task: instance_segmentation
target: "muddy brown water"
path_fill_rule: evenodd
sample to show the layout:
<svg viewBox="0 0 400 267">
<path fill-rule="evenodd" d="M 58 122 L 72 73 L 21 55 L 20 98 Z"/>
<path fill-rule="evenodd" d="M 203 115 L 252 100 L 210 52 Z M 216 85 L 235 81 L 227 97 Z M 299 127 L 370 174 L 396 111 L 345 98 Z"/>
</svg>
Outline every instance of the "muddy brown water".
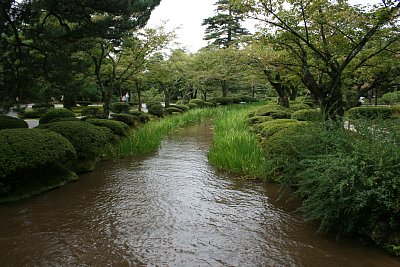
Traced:
<svg viewBox="0 0 400 267">
<path fill-rule="evenodd" d="M 99 165 L 96 171 L 82 176 L 79 181 L 30 199 L 11 204 L 0 205 L 0 266 L 308 266 L 391 266 L 400 266 L 400 261 L 378 249 L 365 246 L 354 240 L 341 240 L 316 234 L 316 226 L 305 221 L 295 210 L 298 204 L 297 200 L 285 201 L 277 185 L 248 182 L 216 172 L 209 164 L 206 156 L 211 144 L 212 134 L 208 123 L 188 127 L 173 134 L 164 142 L 157 153 L 142 159 L 128 159 L 104 162 Z"/>
</svg>

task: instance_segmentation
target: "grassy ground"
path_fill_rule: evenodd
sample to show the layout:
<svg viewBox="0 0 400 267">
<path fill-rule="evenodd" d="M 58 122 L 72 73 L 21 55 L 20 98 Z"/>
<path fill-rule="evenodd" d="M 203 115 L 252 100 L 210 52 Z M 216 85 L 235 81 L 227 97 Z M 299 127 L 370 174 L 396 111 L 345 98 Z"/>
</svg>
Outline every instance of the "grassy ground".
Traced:
<svg viewBox="0 0 400 267">
<path fill-rule="evenodd" d="M 249 112 L 255 108 L 255 105 L 247 105 L 240 108 L 230 108 L 223 110 L 223 114 L 214 120 L 214 128 L 215 132 L 214 137 L 213 146 L 208 155 L 209 160 L 212 165 L 221 170 L 240 175 L 249 178 L 264 178 L 266 173 L 265 166 L 266 161 L 265 154 L 262 150 L 260 144 L 256 138 L 255 134 L 251 132 L 249 127 L 245 121 Z"/>
</svg>

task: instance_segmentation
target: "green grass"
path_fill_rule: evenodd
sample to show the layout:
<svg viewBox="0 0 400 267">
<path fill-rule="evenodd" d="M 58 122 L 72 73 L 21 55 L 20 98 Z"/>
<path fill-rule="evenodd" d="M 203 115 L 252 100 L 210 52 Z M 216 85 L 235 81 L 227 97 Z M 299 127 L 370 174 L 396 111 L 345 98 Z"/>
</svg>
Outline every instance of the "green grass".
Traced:
<svg viewBox="0 0 400 267">
<path fill-rule="evenodd" d="M 121 157 L 132 156 L 139 156 L 148 154 L 157 150 L 163 140 L 172 130 L 177 129 L 189 124 L 203 121 L 212 117 L 219 113 L 220 108 L 204 108 L 202 109 L 194 109 L 177 116 L 169 116 L 165 118 L 150 122 L 135 130 L 131 131 L 128 137 L 121 140 L 116 149 L 116 154 Z"/>
<path fill-rule="evenodd" d="M 265 155 L 255 135 L 250 131 L 250 127 L 246 123 L 247 114 L 258 105 L 246 105 L 239 109 L 226 108 L 223 112 L 214 122 L 214 137 L 213 146 L 208 155 L 208 158 L 211 164 L 218 169 L 250 178 L 266 178 L 266 162 Z"/>
</svg>

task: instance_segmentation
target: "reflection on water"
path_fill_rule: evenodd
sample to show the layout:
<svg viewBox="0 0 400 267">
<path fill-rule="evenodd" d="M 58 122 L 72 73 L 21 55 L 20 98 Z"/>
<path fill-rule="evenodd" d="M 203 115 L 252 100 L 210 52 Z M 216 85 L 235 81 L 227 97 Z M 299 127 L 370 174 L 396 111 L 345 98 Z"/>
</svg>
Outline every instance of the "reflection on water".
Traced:
<svg viewBox="0 0 400 267">
<path fill-rule="evenodd" d="M 209 124 L 203 123 L 185 129 L 175 133 L 163 143 L 157 154 L 143 159 L 127 159 L 102 163 L 95 172 L 82 176 L 80 181 L 25 201 L 0 206 L 1 221 L 0 226 L 0 266 L 201 266 L 400 266 L 400 262 L 376 249 L 365 247 L 353 241 L 336 242 L 334 238 L 323 237 L 315 234 L 315 226 L 305 222 L 295 211 L 298 204 L 297 200 L 285 201 L 276 185 L 246 182 L 216 172 L 207 162 L 206 154 L 210 146 L 212 135 Z"/>
</svg>

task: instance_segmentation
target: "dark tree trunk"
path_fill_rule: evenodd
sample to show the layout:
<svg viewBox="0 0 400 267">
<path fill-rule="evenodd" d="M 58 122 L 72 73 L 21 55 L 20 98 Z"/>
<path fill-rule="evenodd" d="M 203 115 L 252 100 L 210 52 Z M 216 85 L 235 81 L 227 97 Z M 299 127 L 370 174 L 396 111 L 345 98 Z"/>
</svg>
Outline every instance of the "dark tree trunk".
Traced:
<svg viewBox="0 0 400 267">
<path fill-rule="evenodd" d="M 141 94 L 141 85 L 139 81 L 137 80 L 135 80 L 135 84 L 136 90 L 138 101 L 138 111 L 141 111 L 142 109 Z"/>
<path fill-rule="evenodd" d="M 272 86 L 275 90 L 278 96 L 278 103 L 280 106 L 288 108 L 289 106 L 289 100 L 287 92 L 288 91 L 284 83 L 279 74 L 276 74 L 274 78 L 271 73 L 267 70 L 264 70 L 264 72 L 268 80 Z"/>
<path fill-rule="evenodd" d="M 221 81 L 222 92 L 222 96 L 225 97 L 227 97 L 228 93 L 228 88 L 227 81 L 223 80 L 224 81 Z"/>
</svg>

